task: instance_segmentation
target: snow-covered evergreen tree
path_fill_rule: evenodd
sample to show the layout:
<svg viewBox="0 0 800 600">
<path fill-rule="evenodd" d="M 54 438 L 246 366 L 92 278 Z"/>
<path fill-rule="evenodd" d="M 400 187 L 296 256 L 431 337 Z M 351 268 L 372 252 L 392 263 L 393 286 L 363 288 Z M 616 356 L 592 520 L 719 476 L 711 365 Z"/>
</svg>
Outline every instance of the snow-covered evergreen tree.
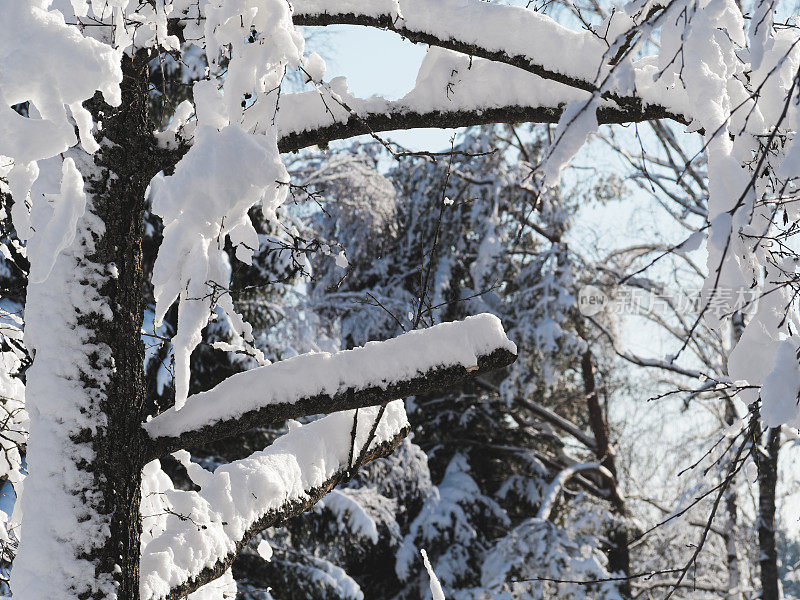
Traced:
<svg viewBox="0 0 800 600">
<path fill-rule="evenodd" d="M 416 326 L 450 320 L 477 310 L 498 313 L 520 342 L 520 357 L 510 371 L 442 395 L 417 396 L 411 404 L 422 425 L 415 429 L 412 446 L 425 453 L 425 488 L 413 488 L 414 498 L 399 497 L 399 505 L 416 508 L 398 526 L 399 538 L 389 540 L 388 549 L 396 553 L 396 589 L 387 589 L 386 582 L 368 592 L 368 597 L 426 597 L 429 584 L 417 551 L 424 547 L 448 596 L 463 598 L 494 597 L 510 576 L 530 579 L 537 568 L 540 577 L 571 579 L 607 577 L 605 557 L 597 551 L 609 506 L 593 505 L 597 528 L 580 533 L 569 520 L 533 525 L 546 488 L 559 471 L 574 461 L 564 449 L 564 440 L 524 405 L 554 409 L 586 428 L 585 407 L 575 401 L 581 397 L 580 364 L 585 344 L 577 333 L 575 321 L 576 269 L 563 238 L 569 226 L 570 205 L 555 192 L 544 193 L 539 210 L 530 210 L 537 191 L 525 184 L 525 172 L 517 168 L 520 149 L 503 142 L 504 129 L 488 127 L 469 131 L 445 158 L 404 160 L 386 174 L 379 173 L 373 148 L 361 147 L 344 155 L 312 162 L 302 174 L 307 182 L 328 194 L 323 210 L 315 214 L 311 225 L 322 238 L 347 247 L 348 273 L 326 256 L 313 263 L 316 279 L 308 296 L 326 336 L 338 336 L 342 345 L 361 343 L 364 339 L 388 337 Z M 548 531 L 576 561 L 540 554 L 542 547 L 529 531 Z M 540 565 L 523 569 L 495 570 L 512 546 L 521 564 Z M 530 155 L 543 151 L 539 130 L 521 150 Z M 382 486 L 362 475 L 363 487 Z M 523 593 L 535 597 L 537 586 L 531 583 Z M 606 585 L 603 593 L 615 597 L 614 585 Z"/>
</svg>

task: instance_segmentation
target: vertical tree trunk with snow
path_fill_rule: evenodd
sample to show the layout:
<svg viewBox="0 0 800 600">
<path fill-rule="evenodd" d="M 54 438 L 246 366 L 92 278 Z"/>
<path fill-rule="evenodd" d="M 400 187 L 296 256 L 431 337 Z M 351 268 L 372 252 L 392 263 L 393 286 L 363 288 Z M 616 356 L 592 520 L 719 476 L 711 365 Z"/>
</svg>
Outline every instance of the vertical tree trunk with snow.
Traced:
<svg viewBox="0 0 800 600">
<path fill-rule="evenodd" d="M 723 532 L 723 536 L 726 547 L 726 559 L 728 571 L 728 582 L 726 600 L 741 600 L 742 596 L 741 585 L 741 573 L 740 560 L 737 541 L 738 525 L 738 492 L 736 486 L 736 478 L 734 477 L 725 493 L 725 509 L 727 518 Z M 725 421 L 728 426 L 732 426 L 738 419 L 732 399 L 727 398 L 726 402 Z"/>
<path fill-rule="evenodd" d="M 146 185 L 160 168 L 147 113 L 147 60 L 124 58 L 123 103 L 117 108 L 108 107 L 98 96 L 86 103 L 96 121 L 103 123 L 101 149 L 92 157 L 77 148 L 71 151 L 83 177 L 88 202 L 73 245 L 60 255 L 47 282 L 29 286 L 26 336 L 35 350 L 35 362 L 29 373 L 28 399 L 32 420 L 28 459 L 30 471 L 21 500 L 25 516 L 20 553 L 14 565 L 14 594 L 24 598 L 109 598 L 138 600 L 140 523 L 139 518 L 142 442 L 141 420 L 144 395 L 142 327 L 142 222 Z"/>
<path fill-rule="evenodd" d="M 610 493 L 610 500 L 617 516 L 622 519 L 628 517 L 628 511 L 618 490 L 616 481 L 617 471 L 614 452 L 610 442 L 608 426 L 599 401 L 594 373 L 594 367 L 591 352 L 588 348 L 582 356 L 581 369 L 590 425 L 595 438 L 596 448 L 596 455 L 602 466 L 606 468 L 612 474 L 612 478 L 604 477 L 604 485 Z M 608 532 L 610 546 L 608 551 L 609 571 L 630 575 L 630 553 L 628 532 L 624 526 L 618 525 Z M 621 595 L 625 598 L 630 598 L 632 593 L 630 581 L 621 581 L 619 587 Z"/>
<path fill-rule="evenodd" d="M 762 595 L 760 600 L 780 600 L 781 596 L 777 560 L 777 552 L 775 534 L 775 524 L 777 469 L 780 446 L 780 428 L 772 428 L 767 431 L 765 444 L 756 446 L 756 458 L 758 471 L 759 493 L 758 520 L 757 522 Z"/>
<path fill-rule="evenodd" d="M 738 504 L 739 500 L 735 474 L 725 493 L 725 510 L 727 515 L 723 538 L 726 545 L 726 559 L 728 571 L 728 582 L 726 600 L 741 600 L 743 596 L 741 587 L 742 577 L 739 552 L 737 540 L 738 530 Z M 744 316 L 741 312 L 737 312 L 732 316 L 731 325 L 731 347 L 735 347 L 741 338 L 744 328 Z M 738 418 L 734 402 L 731 397 L 725 397 L 725 423 L 729 428 L 737 422 Z"/>
</svg>

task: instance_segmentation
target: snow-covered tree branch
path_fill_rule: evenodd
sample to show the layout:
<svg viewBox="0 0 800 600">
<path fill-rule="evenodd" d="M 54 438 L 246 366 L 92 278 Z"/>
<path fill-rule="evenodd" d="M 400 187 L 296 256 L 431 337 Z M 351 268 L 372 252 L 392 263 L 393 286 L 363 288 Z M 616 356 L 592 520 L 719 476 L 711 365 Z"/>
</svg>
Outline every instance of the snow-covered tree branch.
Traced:
<svg viewBox="0 0 800 600">
<path fill-rule="evenodd" d="M 142 548 L 142 599 L 180 599 L 222 576 L 251 538 L 266 528 L 279 524 L 311 508 L 334 487 L 366 463 L 392 452 L 409 431 L 402 402 L 393 402 L 381 408 L 341 412 L 292 430 L 265 450 L 240 461 L 235 461 L 211 473 L 194 464 L 190 475 L 200 488 L 198 492 L 169 491 L 150 505 L 165 512 L 151 517 L 145 513 L 143 523 L 152 538 Z M 157 494 L 162 490 L 154 489 L 150 493 Z"/>
<path fill-rule="evenodd" d="M 454 51 L 465 56 L 482 58 L 497 64 L 506 64 L 564 86 L 592 93 L 601 93 L 621 107 L 634 108 L 627 114 L 630 121 L 636 120 L 636 109 L 654 119 L 669 118 L 684 122 L 689 120 L 684 113 L 662 106 L 663 99 L 654 96 L 641 98 L 622 90 L 603 89 L 597 80 L 605 63 L 614 64 L 631 49 L 626 46 L 638 32 L 633 28 L 624 37 L 625 44 L 616 45 L 613 35 L 635 22 L 628 15 L 614 14 L 596 31 L 576 31 L 563 26 L 546 15 L 516 6 L 477 2 L 410 0 L 372 4 L 367 7 L 347 0 L 300 0 L 294 4 L 293 20 L 297 25 L 320 26 L 343 24 L 375 27 L 393 32 L 413 42 Z M 638 28 L 665 9 L 660 3 L 653 3 Z M 570 48 L 576 59 L 568 60 L 556 54 L 558 48 Z M 512 23 L 515 33 L 508 35 Z M 614 47 L 615 53 L 610 53 L 610 45 Z"/>
<path fill-rule="evenodd" d="M 516 348 L 506 337 L 498 320 L 493 315 L 480 315 L 459 323 L 446 323 L 421 331 L 412 331 L 392 340 L 372 343 L 364 347 L 332 354 L 322 353 L 307 354 L 232 376 L 213 389 L 190 398 L 182 410 L 170 409 L 143 425 L 153 444 L 149 458 L 158 458 L 177 450 L 193 447 L 245 432 L 253 428 L 318 414 L 383 405 L 392 400 L 428 393 L 509 365 L 516 357 Z"/>
</svg>

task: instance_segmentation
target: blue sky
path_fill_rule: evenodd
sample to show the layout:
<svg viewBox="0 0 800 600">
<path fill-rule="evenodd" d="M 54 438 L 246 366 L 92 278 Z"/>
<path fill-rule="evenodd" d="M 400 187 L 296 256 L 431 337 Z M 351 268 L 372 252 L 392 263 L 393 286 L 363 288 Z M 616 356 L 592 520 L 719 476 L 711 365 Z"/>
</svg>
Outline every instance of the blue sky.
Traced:
<svg viewBox="0 0 800 600">
<path fill-rule="evenodd" d="M 351 90 L 358 96 L 365 97 L 378 95 L 392 99 L 400 98 L 413 88 L 419 66 L 425 56 L 426 46 L 410 43 L 394 33 L 381 31 L 373 28 L 349 26 L 325 27 L 325 37 L 310 42 L 310 48 L 318 51 L 326 60 L 328 68 L 326 80 L 338 76 L 346 76 Z M 388 133 L 383 136 L 409 148 L 416 149 L 438 150 L 449 146 L 449 139 L 455 130 L 427 129 Z"/>
</svg>

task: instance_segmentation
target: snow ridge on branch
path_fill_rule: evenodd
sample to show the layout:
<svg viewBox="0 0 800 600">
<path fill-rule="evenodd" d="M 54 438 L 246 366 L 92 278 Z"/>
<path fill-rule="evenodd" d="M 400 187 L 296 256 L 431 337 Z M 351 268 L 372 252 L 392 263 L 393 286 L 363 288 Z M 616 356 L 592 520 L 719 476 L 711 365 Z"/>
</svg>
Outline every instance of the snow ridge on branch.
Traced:
<svg viewBox="0 0 800 600">
<path fill-rule="evenodd" d="M 335 413 L 303 426 L 297 425 L 265 450 L 221 467 L 212 473 L 190 474 L 201 489 L 196 493 L 171 489 L 162 492 L 161 511 L 153 515 L 143 515 L 145 529 L 161 529 L 143 548 L 141 563 L 141 600 L 177 600 L 223 575 L 240 551 L 255 534 L 307 510 L 355 470 L 373 459 L 390 454 L 410 430 L 403 403 L 397 400 L 381 407 Z M 155 473 L 159 470 L 156 461 L 144 471 Z"/>
<path fill-rule="evenodd" d="M 175 450 L 240 433 L 256 426 L 309 415 L 382 404 L 400 398 L 453 384 L 469 377 L 510 364 L 516 357 L 516 346 L 506 336 L 498 318 L 489 314 L 482 314 L 457 322 L 439 324 L 426 330 L 412 331 L 386 342 L 371 342 L 363 347 L 339 352 L 306 354 L 232 376 L 211 390 L 191 397 L 181 410 L 169 409 L 142 426 L 153 441 L 151 459 Z"/>
</svg>

